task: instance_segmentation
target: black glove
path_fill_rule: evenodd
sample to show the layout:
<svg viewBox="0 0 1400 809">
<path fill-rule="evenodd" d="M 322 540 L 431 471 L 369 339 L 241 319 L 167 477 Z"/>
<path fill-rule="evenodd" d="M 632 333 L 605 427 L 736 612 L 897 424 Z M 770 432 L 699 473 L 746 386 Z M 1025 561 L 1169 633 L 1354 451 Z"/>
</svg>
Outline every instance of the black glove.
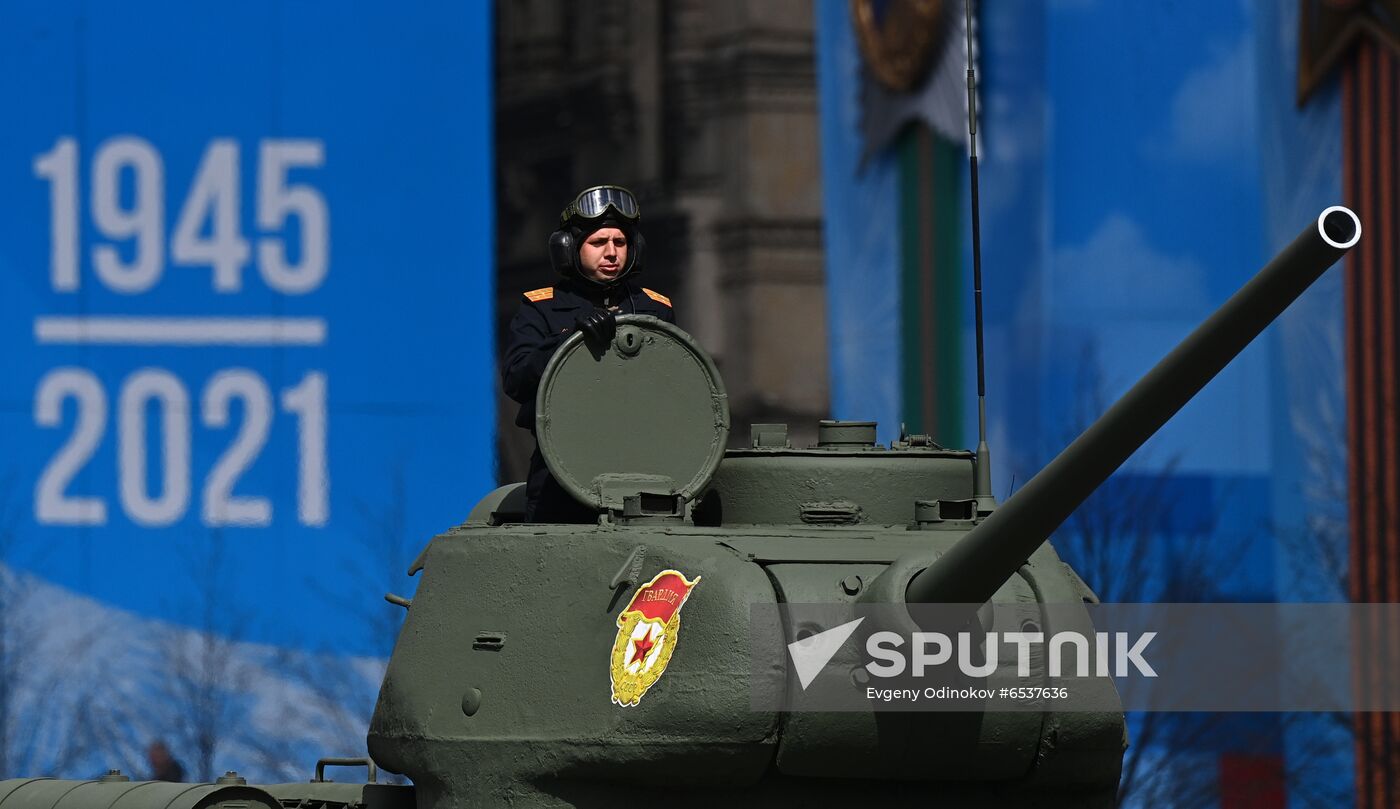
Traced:
<svg viewBox="0 0 1400 809">
<path fill-rule="evenodd" d="M 596 308 L 592 312 L 580 314 L 575 321 L 576 329 L 584 334 L 585 339 L 594 349 L 603 350 L 611 342 L 616 332 L 616 321 L 615 314 L 608 309 Z"/>
</svg>

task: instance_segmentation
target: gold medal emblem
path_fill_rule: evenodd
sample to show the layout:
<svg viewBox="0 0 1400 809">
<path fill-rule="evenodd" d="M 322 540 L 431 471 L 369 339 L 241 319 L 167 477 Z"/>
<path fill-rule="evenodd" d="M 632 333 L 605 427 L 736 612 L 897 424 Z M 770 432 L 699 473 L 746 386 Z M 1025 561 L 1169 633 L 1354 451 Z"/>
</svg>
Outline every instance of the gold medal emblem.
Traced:
<svg viewBox="0 0 1400 809">
<path fill-rule="evenodd" d="M 649 582 L 639 588 L 617 618 L 618 630 L 610 657 L 611 701 L 623 707 L 636 706 L 649 689 L 660 679 L 674 652 L 680 629 L 679 614 L 692 589 L 701 579 L 688 580 L 680 571 L 669 569 L 660 572 Z"/>
</svg>

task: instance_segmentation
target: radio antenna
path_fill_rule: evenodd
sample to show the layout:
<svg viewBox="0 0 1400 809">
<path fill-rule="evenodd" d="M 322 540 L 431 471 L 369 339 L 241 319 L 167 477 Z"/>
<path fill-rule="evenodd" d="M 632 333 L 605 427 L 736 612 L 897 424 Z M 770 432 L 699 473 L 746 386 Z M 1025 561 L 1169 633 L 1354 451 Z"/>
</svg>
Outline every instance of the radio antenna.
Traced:
<svg viewBox="0 0 1400 809">
<path fill-rule="evenodd" d="M 985 384 L 980 233 L 977 139 L 976 79 L 973 63 L 973 27 L 972 0 L 965 0 L 965 21 L 967 64 L 967 96 L 969 147 L 975 324 L 979 440 L 976 452 L 976 461 L 974 495 L 979 516 L 990 513 L 997 505 L 992 491 L 990 451 L 986 438 Z"/>
</svg>

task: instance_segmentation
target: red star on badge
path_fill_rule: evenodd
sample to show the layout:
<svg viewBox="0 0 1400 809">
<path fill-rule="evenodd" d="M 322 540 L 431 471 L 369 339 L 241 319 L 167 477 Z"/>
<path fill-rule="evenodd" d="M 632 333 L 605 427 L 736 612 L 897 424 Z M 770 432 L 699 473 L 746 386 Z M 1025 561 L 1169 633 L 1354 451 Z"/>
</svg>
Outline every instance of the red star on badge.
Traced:
<svg viewBox="0 0 1400 809">
<path fill-rule="evenodd" d="M 655 643 L 646 636 L 641 638 L 634 640 L 634 654 L 629 664 L 642 660 L 653 647 Z"/>
</svg>

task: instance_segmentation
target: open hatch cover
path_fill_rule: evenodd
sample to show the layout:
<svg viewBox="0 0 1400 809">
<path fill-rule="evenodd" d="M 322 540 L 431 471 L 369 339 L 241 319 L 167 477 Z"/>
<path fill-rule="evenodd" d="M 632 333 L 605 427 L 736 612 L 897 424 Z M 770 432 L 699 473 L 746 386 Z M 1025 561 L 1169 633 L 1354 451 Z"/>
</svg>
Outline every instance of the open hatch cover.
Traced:
<svg viewBox="0 0 1400 809">
<path fill-rule="evenodd" d="M 729 429 L 729 408 L 723 384 L 712 360 L 687 333 L 654 317 L 638 315 L 618 316 L 616 335 L 604 352 L 594 352 L 578 332 L 566 339 L 545 368 L 537 395 L 536 436 L 547 466 L 562 487 L 580 501 L 595 508 L 622 511 L 625 498 L 641 495 L 677 496 L 688 502 L 705 489 L 723 456 Z"/>
</svg>

